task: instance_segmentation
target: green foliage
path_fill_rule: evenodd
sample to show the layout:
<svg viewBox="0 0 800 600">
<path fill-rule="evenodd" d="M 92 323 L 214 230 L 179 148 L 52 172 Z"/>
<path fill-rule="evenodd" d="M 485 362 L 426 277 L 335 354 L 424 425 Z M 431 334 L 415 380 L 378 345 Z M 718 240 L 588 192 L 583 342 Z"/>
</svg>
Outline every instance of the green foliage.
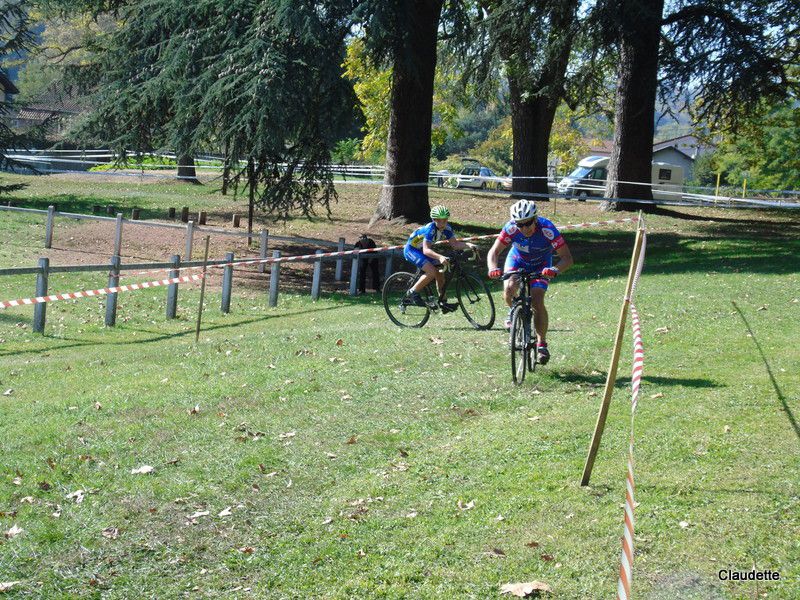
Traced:
<svg viewBox="0 0 800 600">
<path fill-rule="evenodd" d="M 361 141 L 357 138 L 350 138 L 338 141 L 334 147 L 331 158 L 334 163 L 341 164 L 347 164 L 356 162 L 361 154 Z"/>
<path fill-rule="evenodd" d="M 367 39 L 362 36 L 349 40 L 344 66 L 344 75 L 351 81 L 365 120 L 364 133 L 359 158 L 372 163 L 382 163 L 385 157 L 391 104 L 391 90 L 393 69 L 389 67 L 381 67 L 369 53 Z M 441 155 L 443 149 L 453 140 L 459 139 L 463 134 L 459 121 L 460 112 L 466 101 L 464 95 L 460 93 L 458 84 L 459 76 L 437 64 L 434 82 L 433 111 L 433 125 L 431 135 L 432 155 Z"/>
</svg>

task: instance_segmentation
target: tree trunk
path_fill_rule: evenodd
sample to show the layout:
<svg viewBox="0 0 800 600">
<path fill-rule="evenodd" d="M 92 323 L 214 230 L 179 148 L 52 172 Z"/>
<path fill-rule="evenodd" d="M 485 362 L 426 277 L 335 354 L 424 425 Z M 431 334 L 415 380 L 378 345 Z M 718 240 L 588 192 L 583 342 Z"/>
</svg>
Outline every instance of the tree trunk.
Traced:
<svg viewBox="0 0 800 600">
<path fill-rule="evenodd" d="M 256 185 L 256 177 L 254 160 L 251 156 L 248 160 L 248 234 L 250 234 L 248 238 L 248 248 L 252 245 L 253 240 L 252 239 L 253 223 Z"/>
<path fill-rule="evenodd" d="M 548 194 L 547 175 L 547 167 L 549 147 L 549 140 L 556 109 L 556 103 L 549 99 L 541 96 L 533 99 L 524 99 L 525 94 L 516 80 L 509 77 L 510 100 L 512 119 L 513 149 L 512 167 L 513 171 L 512 191 L 516 193 Z M 535 197 L 536 201 L 549 201 L 547 197 Z"/>
<path fill-rule="evenodd" d="M 229 185 L 230 173 L 230 163 L 229 154 L 230 142 L 226 139 L 223 161 L 222 182 L 221 195 L 227 195 L 227 190 Z"/>
<path fill-rule="evenodd" d="M 197 180 L 194 159 L 191 154 L 178 153 L 177 158 L 178 165 L 177 174 L 179 181 L 187 182 L 195 184 L 201 183 Z"/>
<path fill-rule="evenodd" d="M 623 19 L 620 32 L 620 50 L 615 108 L 615 126 L 612 152 L 608 169 L 606 197 L 614 198 L 652 200 L 652 158 L 655 104 L 657 88 L 658 57 L 664 0 L 622 0 Z M 654 206 L 621 201 L 603 207 L 617 210 L 635 210 Z"/>
<path fill-rule="evenodd" d="M 429 220 L 429 205 L 427 184 L 430 164 L 434 73 L 437 59 L 437 32 L 443 0 L 414 0 L 405 35 L 400 36 L 402 40 L 394 50 L 394 58 L 389 127 L 384 184 L 379 202 L 373 219 L 392 219 L 401 217 L 417 223 Z"/>
</svg>

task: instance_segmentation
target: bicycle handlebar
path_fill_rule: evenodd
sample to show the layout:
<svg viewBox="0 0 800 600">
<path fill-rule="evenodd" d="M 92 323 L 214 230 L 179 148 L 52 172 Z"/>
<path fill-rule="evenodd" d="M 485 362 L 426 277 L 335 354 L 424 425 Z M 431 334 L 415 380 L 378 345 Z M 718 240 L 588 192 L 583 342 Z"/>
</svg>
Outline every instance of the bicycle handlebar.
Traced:
<svg viewBox="0 0 800 600">
<path fill-rule="evenodd" d="M 512 278 L 510 277 L 520 276 L 525 279 L 541 279 L 550 280 L 550 278 L 545 276 L 540 272 L 534 271 L 530 271 L 519 269 L 520 270 L 510 271 L 501 275 L 500 279 L 505 280 Z"/>
</svg>

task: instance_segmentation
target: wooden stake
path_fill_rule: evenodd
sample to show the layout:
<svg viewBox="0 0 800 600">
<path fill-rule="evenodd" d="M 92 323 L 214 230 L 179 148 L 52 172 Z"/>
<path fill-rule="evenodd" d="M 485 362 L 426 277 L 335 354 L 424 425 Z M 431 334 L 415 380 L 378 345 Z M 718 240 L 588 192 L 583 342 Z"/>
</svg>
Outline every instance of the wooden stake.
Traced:
<svg viewBox="0 0 800 600">
<path fill-rule="evenodd" d="M 199 339 L 201 324 L 201 319 L 202 315 L 207 269 L 207 264 L 209 249 L 210 236 L 207 235 L 205 239 L 205 247 L 202 272 L 203 276 L 201 283 L 201 289 L 196 328 L 196 335 L 195 342 L 197 343 Z"/>
<path fill-rule="evenodd" d="M 641 210 L 639 216 L 639 221 L 624 299 L 622 307 L 612 355 L 603 397 L 591 443 L 585 465 L 581 482 L 581 486 L 588 485 L 595 460 L 602 436 L 609 407 L 615 383 L 628 310 L 630 302 L 630 296 L 642 247 L 643 222 Z"/>
</svg>

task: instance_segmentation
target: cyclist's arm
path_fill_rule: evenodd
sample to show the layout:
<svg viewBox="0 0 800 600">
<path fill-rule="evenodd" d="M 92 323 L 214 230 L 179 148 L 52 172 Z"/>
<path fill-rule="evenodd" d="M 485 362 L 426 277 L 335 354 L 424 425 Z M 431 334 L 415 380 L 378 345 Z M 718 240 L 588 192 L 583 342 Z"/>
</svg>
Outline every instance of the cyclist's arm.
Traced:
<svg viewBox="0 0 800 600">
<path fill-rule="evenodd" d="M 458 240 L 455 238 L 451 238 L 447 240 L 449 245 L 453 248 L 458 250 L 462 250 L 472 245 L 468 243 L 463 241 Z"/>
<path fill-rule="evenodd" d="M 574 262 L 571 252 L 567 244 L 563 243 L 555 252 L 559 260 L 555 265 L 558 269 L 559 273 L 563 274 L 566 271 L 573 266 Z"/>
<path fill-rule="evenodd" d="M 428 240 L 424 238 L 423 243 L 422 251 L 424 255 L 430 258 L 439 262 L 444 262 L 446 259 L 446 257 L 436 252 Z"/>
<path fill-rule="evenodd" d="M 487 269 L 490 271 L 494 269 L 498 268 L 498 260 L 500 255 L 508 246 L 508 244 L 504 244 L 499 237 L 498 237 L 487 254 Z"/>
</svg>

